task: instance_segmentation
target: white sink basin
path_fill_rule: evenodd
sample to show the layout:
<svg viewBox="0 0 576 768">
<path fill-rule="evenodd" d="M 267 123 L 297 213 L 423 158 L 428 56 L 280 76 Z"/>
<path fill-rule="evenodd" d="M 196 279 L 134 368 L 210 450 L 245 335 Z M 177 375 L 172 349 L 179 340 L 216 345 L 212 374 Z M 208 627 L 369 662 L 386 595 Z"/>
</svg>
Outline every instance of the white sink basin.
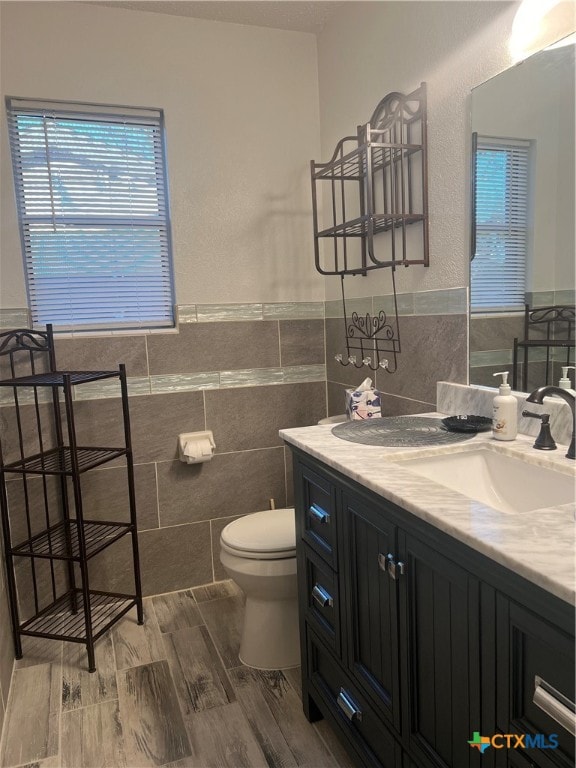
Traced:
<svg viewBox="0 0 576 768">
<path fill-rule="evenodd" d="M 540 508 L 575 502 L 575 477 L 551 469 L 535 465 L 518 458 L 484 449 L 472 451 L 437 455 L 424 458 L 406 459 L 401 462 L 406 469 L 503 512 L 526 512 Z"/>
</svg>

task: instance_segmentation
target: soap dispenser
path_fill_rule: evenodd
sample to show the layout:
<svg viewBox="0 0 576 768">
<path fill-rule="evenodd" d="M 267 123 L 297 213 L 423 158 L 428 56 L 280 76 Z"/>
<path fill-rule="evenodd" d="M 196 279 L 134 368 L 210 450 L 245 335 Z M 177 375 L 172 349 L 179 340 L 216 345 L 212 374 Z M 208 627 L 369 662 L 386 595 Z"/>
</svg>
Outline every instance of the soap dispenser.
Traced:
<svg viewBox="0 0 576 768">
<path fill-rule="evenodd" d="M 576 392 L 571 386 L 571 382 L 568 376 L 568 369 L 576 370 L 576 366 L 562 366 L 562 377 L 559 382 L 559 387 L 562 389 L 568 390 L 572 395 L 576 397 Z"/>
<path fill-rule="evenodd" d="M 517 435 L 517 400 L 511 393 L 511 388 L 508 382 L 508 371 L 495 373 L 492 376 L 502 376 L 502 382 L 499 388 L 499 394 L 493 399 L 493 420 L 492 425 L 493 437 L 498 440 L 507 441 L 514 440 Z"/>
</svg>

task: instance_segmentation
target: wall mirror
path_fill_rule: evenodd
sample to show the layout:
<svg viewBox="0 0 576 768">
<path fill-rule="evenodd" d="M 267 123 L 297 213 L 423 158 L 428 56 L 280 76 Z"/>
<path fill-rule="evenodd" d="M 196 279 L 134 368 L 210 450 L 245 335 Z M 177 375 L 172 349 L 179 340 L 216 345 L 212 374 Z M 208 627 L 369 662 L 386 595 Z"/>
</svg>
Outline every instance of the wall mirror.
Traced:
<svg viewBox="0 0 576 768">
<path fill-rule="evenodd" d="M 516 389 L 529 391 L 548 382 L 558 384 L 562 365 L 574 364 L 575 212 L 575 35 L 537 53 L 472 90 L 471 103 L 472 127 L 472 224 L 470 274 L 470 383 L 494 387 L 493 372 L 509 369 L 511 383 L 516 369 Z M 527 310 L 541 310 L 529 318 L 553 321 L 526 325 Z M 514 367 L 514 338 L 518 357 Z M 574 387 L 574 370 L 568 372 Z M 551 313 L 542 308 L 555 307 Z"/>
</svg>

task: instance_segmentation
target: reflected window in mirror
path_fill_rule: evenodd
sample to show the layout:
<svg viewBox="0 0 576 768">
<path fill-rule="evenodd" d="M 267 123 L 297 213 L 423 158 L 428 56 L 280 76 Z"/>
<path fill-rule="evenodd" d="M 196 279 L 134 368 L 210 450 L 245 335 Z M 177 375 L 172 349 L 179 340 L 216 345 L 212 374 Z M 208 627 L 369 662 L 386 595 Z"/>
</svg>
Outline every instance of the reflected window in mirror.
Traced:
<svg viewBox="0 0 576 768">
<path fill-rule="evenodd" d="M 575 307 L 575 208 L 576 128 L 575 45 L 572 37 L 525 60 L 473 89 L 471 97 L 471 133 L 481 137 L 512 137 L 530 145 L 531 155 L 528 161 L 528 231 L 524 296 L 509 301 L 501 295 L 499 276 L 489 281 L 489 271 L 482 271 L 478 266 L 472 226 L 470 262 L 470 383 L 494 387 L 493 372 L 509 370 L 512 382 L 514 338 L 526 338 L 524 308 Z M 566 364 L 566 348 L 530 348 L 525 379 L 523 354 L 519 355 L 517 375 L 529 391 L 545 383 L 547 354 L 550 358 L 549 376 L 556 384 L 562 375 L 561 366 Z M 496 169 L 496 190 L 501 191 L 505 160 L 490 164 L 486 158 L 483 170 Z M 491 296 L 484 304 L 478 297 L 477 277 L 487 279 L 485 292 Z M 501 244 L 493 248 L 493 258 L 501 263 L 506 249 Z M 505 203 L 501 198 L 499 212 L 485 216 L 490 220 L 505 217 Z M 493 243 L 499 243 L 500 234 L 492 232 L 485 238 Z M 471 201 L 475 201 L 475 192 L 472 188 Z"/>
<path fill-rule="evenodd" d="M 530 209 L 529 169 L 532 150 L 530 141 L 476 135 L 473 166 L 474 178 L 474 247 L 472 251 L 471 278 L 471 312 L 483 312 L 523 310 L 526 299 L 526 279 L 530 241 L 529 213 Z"/>
</svg>

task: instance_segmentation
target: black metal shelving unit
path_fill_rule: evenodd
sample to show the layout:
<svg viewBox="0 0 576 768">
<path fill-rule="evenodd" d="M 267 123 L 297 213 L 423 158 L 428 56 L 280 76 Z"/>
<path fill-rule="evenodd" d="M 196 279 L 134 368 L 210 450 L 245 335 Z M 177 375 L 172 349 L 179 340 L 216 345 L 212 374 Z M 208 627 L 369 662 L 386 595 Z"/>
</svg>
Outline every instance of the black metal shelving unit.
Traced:
<svg viewBox="0 0 576 768">
<path fill-rule="evenodd" d="M 49 324 L 45 332 L 26 329 L 0 333 L 0 395 L 6 387 L 12 394 L 12 404 L 3 401 L 14 425 L 9 434 L 0 435 L 0 508 L 8 589 L 16 658 L 22 658 L 22 636 L 27 635 L 86 644 L 89 671 L 95 671 L 94 642 L 135 605 L 138 623 L 143 624 L 142 596 L 139 562 L 134 477 L 126 375 L 125 365 L 120 365 L 117 371 L 57 371 L 52 328 Z M 77 443 L 73 389 L 104 379 L 118 379 L 124 432 L 124 445 L 120 447 L 84 446 Z M 88 471 L 119 458 L 124 458 L 128 496 L 127 520 L 123 522 L 84 518 L 82 478 Z M 90 589 L 89 560 L 126 536 L 131 536 L 135 593 L 127 594 Z M 8 494 L 16 476 L 21 479 L 20 503 L 11 505 Z M 19 575 L 27 588 L 26 596 L 18 590 Z M 27 563 L 26 576 L 22 576 L 22 563 Z M 48 485 L 51 477 L 56 489 Z M 39 563 L 45 563 L 41 574 Z M 21 602 L 28 603 L 22 611 Z M 10 445 L 10 437 L 17 439 Z M 30 450 L 33 443 L 38 450 Z"/>
<path fill-rule="evenodd" d="M 368 122 L 357 127 L 357 134 L 340 139 L 328 163 L 311 161 L 311 171 L 315 264 L 317 271 L 324 275 L 336 275 L 341 278 L 346 354 L 338 354 L 335 359 L 344 366 L 351 364 L 356 368 L 367 367 L 373 371 L 381 368 L 390 373 L 397 371 L 397 357 L 401 351 L 400 334 L 394 271 L 400 266 L 429 265 L 426 90 L 426 83 L 410 93 L 391 92 L 380 101 Z M 390 293 L 393 304 L 386 309 L 362 315 L 355 312 L 348 314 L 344 288 L 344 277 L 367 275 L 369 271 L 390 268 Z"/>
</svg>

